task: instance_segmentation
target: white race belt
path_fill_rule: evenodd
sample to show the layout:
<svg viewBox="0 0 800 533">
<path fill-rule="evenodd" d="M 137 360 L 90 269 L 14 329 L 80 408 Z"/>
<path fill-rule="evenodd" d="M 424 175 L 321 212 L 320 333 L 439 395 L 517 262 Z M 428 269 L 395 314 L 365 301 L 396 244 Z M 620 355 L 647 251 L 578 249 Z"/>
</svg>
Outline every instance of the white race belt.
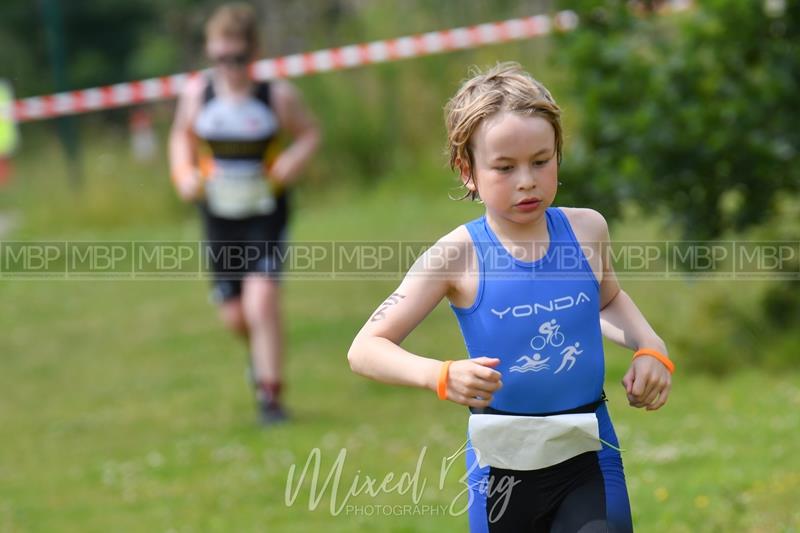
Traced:
<svg viewBox="0 0 800 533">
<path fill-rule="evenodd" d="M 488 466 L 513 470 L 536 470 L 560 463 L 587 451 L 597 451 L 602 448 L 599 436 L 598 420 L 595 413 L 580 413 L 539 417 L 486 414 L 471 414 L 469 420 L 469 437 L 480 467 Z"/>
<path fill-rule="evenodd" d="M 270 184 L 260 169 L 246 168 L 248 169 L 226 169 L 215 172 L 211 179 L 205 183 L 205 195 L 208 208 L 211 213 L 220 217 L 237 219 L 257 215 L 266 215 L 275 211 L 276 201 Z"/>
</svg>

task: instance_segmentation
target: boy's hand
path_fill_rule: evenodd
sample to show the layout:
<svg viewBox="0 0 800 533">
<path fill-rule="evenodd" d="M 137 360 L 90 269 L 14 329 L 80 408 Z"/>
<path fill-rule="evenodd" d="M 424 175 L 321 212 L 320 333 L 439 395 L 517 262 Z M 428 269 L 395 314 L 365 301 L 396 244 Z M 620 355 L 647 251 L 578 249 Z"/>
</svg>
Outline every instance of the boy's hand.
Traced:
<svg viewBox="0 0 800 533">
<path fill-rule="evenodd" d="M 191 169 L 184 172 L 176 181 L 176 186 L 179 196 L 185 201 L 190 202 L 195 201 L 201 198 L 203 193 L 203 185 L 198 173 L 195 169 Z"/>
<path fill-rule="evenodd" d="M 666 403 L 671 387 L 671 376 L 667 368 L 659 361 L 653 357 L 642 355 L 633 360 L 629 369 L 622 380 L 622 384 L 625 388 L 630 406 L 639 408 L 644 407 L 648 410 L 657 410 Z"/>
<path fill-rule="evenodd" d="M 502 387 L 501 374 L 492 368 L 499 364 L 500 360 L 496 358 L 480 357 L 473 359 L 457 360 L 452 363 L 449 369 L 447 387 L 447 399 L 460 404 L 472 407 L 487 407 L 490 403 L 494 392 Z"/>
<path fill-rule="evenodd" d="M 277 192 L 286 188 L 293 184 L 295 171 L 293 171 L 296 164 L 291 155 L 284 152 L 274 162 L 268 169 L 268 178 Z"/>
<path fill-rule="evenodd" d="M 267 181 L 273 195 L 277 196 L 283 193 L 283 192 L 287 187 L 287 183 L 285 179 L 276 176 L 270 172 L 267 177 Z"/>
</svg>

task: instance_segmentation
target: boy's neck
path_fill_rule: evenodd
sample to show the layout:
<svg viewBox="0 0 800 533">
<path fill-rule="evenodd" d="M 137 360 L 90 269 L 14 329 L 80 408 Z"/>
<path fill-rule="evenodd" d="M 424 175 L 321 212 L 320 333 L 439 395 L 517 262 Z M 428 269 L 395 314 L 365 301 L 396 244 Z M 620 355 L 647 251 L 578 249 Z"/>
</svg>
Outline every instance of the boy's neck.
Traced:
<svg viewBox="0 0 800 533">
<path fill-rule="evenodd" d="M 527 243 L 534 242 L 549 243 L 550 238 L 547 226 L 546 216 L 544 212 L 538 219 L 525 224 L 519 224 L 502 217 L 495 216 L 487 210 L 486 216 L 487 222 L 490 226 L 497 237 L 502 241 L 512 243 Z"/>
<path fill-rule="evenodd" d="M 223 76 L 217 76 L 215 82 L 218 91 L 225 96 L 240 96 L 249 94 L 252 86 L 252 82 L 249 78 L 245 78 L 238 80 L 232 80 Z"/>
</svg>

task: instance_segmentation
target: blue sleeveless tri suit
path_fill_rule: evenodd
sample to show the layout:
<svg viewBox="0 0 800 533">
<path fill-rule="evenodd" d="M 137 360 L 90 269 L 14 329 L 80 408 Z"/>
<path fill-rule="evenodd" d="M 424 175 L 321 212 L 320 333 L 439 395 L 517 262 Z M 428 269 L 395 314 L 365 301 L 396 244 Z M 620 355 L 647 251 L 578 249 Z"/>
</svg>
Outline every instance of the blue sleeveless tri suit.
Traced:
<svg viewBox="0 0 800 533">
<path fill-rule="evenodd" d="M 533 262 L 522 261 L 512 256 L 500 242 L 483 216 L 466 224 L 477 255 L 480 274 L 475 302 L 468 309 L 450 305 L 458 320 L 470 358 L 495 357 L 501 360 L 496 369 L 502 374 L 503 387 L 494 394 L 491 404 L 483 413 L 502 415 L 546 415 L 583 412 L 596 412 L 601 440 L 619 446 L 604 400 L 604 357 L 599 317 L 599 285 L 563 211 L 552 206 L 545 213 L 550 242 L 545 255 Z M 488 466 L 479 468 L 473 447 L 468 443 L 467 456 L 471 500 L 469 514 L 471 532 L 524 531 L 632 531 L 630 509 L 620 453 L 604 444 L 601 450 L 586 452 L 558 464 L 537 470 L 504 470 Z M 505 512 L 497 513 L 503 504 L 489 488 L 504 474 L 521 482 L 512 489 Z"/>
</svg>

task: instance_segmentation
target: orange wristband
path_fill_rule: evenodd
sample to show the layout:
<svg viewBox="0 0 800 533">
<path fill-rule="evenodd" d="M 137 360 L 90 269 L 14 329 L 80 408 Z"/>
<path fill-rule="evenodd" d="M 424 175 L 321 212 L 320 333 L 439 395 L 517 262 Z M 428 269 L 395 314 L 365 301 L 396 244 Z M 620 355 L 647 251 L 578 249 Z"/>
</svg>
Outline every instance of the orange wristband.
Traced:
<svg viewBox="0 0 800 533">
<path fill-rule="evenodd" d="M 675 371 L 675 366 L 673 362 L 665 355 L 656 350 L 647 348 L 643 348 L 636 351 L 633 356 L 633 359 L 640 356 L 645 355 L 651 356 L 655 358 L 663 364 L 668 370 L 671 374 Z"/>
<path fill-rule="evenodd" d="M 441 367 L 437 384 L 437 395 L 440 400 L 447 400 L 447 383 L 449 368 L 453 361 L 452 360 L 448 360 L 443 362 Z"/>
</svg>

